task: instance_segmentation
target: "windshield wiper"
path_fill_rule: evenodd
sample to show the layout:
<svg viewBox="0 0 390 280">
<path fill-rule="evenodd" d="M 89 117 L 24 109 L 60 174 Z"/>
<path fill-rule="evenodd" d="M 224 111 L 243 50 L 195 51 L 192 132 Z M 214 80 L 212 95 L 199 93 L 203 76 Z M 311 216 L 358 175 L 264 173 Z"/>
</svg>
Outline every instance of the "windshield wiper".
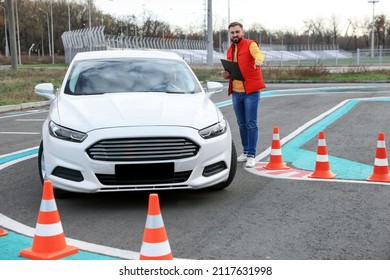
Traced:
<svg viewBox="0 0 390 280">
<path fill-rule="evenodd" d="M 102 95 L 108 93 L 106 92 L 100 92 L 92 93 L 88 93 L 75 92 L 75 93 L 70 94 L 72 95 L 77 96 L 81 96 L 96 95 Z"/>
</svg>

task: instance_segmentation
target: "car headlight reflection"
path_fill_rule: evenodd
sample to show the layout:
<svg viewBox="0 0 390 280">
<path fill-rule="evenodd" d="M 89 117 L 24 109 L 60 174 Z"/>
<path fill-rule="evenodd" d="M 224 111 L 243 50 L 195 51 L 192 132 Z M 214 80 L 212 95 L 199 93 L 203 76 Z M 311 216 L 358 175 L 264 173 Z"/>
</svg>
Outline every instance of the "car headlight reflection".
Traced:
<svg viewBox="0 0 390 280">
<path fill-rule="evenodd" d="M 82 142 L 87 138 L 87 134 L 77 131 L 66 128 L 61 126 L 57 124 L 52 121 L 50 121 L 49 126 L 49 131 L 50 135 L 56 138 L 63 140 L 74 142 Z"/>
<path fill-rule="evenodd" d="M 227 123 L 225 119 L 222 119 L 221 121 L 216 124 L 213 125 L 203 129 L 199 131 L 200 136 L 205 139 L 213 138 L 214 137 L 224 134 L 227 130 Z"/>
</svg>

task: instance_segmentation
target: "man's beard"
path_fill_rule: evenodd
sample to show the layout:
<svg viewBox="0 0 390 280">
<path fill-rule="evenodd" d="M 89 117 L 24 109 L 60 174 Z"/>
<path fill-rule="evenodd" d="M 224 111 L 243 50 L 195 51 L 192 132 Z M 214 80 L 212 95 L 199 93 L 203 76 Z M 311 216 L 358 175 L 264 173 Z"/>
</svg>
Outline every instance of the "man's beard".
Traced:
<svg viewBox="0 0 390 280">
<path fill-rule="evenodd" d="M 242 39 L 242 37 L 237 37 L 230 40 L 232 41 L 232 42 L 236 44 L 238 44 Z"/>
</svg>

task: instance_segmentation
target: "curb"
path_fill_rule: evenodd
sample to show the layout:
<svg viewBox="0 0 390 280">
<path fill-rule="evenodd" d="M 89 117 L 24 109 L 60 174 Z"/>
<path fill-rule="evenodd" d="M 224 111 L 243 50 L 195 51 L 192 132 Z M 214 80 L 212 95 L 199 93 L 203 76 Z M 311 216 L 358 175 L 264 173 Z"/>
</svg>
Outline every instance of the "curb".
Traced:
<svg viewBox="0 0 390 280">
<path fill-rule="evenodd" d="M 50 104 L 50 101 L 41 101 L 39 102 L 33 102 L 25 103 L 14 105 L 10 105 L 0 106 L 0 113 L 8 112 L 13 111 L 17 111 L 34 108 L 38 108 L 46 106 Z"/>
</svg>

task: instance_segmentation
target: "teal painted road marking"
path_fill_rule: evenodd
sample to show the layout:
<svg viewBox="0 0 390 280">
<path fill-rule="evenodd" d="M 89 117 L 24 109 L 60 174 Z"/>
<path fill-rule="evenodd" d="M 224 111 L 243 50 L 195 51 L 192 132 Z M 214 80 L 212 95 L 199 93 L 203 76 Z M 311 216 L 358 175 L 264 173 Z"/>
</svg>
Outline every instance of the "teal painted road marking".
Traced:
<svg viewBox="0 0 390 280">
<path fill-rule="evenodd" d="M 261 92 L 261 98 L 278 97 L 289 96 L 306 95 L 310 95 L 317 94 L 315 95 L 324 94 L 328 94 L 335 93 L 339 94 L 344 93 L 350 93 L 347 91 L 353 90 L 370 89 L 377 88 L 377 86 L 347 86 L 345 87 L 324 87 L 312 88 L 296 89 L 274 90 L 265 91 Z M 216 107 L 223 107 L 227 106 L 232 105 L 232 99 L 216 103 Z M 339 92 L 340 90 L 345 92 Z"/>
<path fill-rule="evenodd" d="M 369 99 L 358 99 L 349 101 L 329 115 L 321 120 L 292 139 L 282 147 L 283 159 L 284 161 L 289 162 L 296 168 L 314 171 L 317 154 L 316 152 L 308 151 L 301 148 L 301 147 L 313 138 L 318 136 L 318 133 L 353 109 L 359 102 L 378 102 L 390 101 L 390 98 L 373 98 Z M 330 166 L 332 171 L 337 174 L 336 178 L 343 179 L 348 179 L 365 180 L 373 173 L 373 166 L 341 158 L 328 155 Z"/>
<path fill-rule="evenodd" d="M 29 260 L 19 256 L 20 250 L 28 248 L 31 248 L 32 244 L 32 238 L 19 234 L 9 231 L 7 236 L 0 237 L 0 260 Z M 79 252 L 70 256 L 62 258 L 62 260 L 120 260 L 117 258 L 79 250 Z"/>
<path fill-rule="evenodd" d="M 334 121 L 340 118 L 355 107 L 359 102 L 368 101 L 390 101 L 390 98 L 383 98 L 351 100 L 346 103 L 335 111 L 311 127 L 299 134 L 282 146 L 284 160 L 292 163 L 295 167 L 308 170 L 314 170 L 316 156 L 316 152 L 308 151 L 301 148 L 306 142 L 318 135 L 319 131 L 323 130 Z M 329 156 L 329 160 L 333 172 L 338 174 L 337 178 L 356 179 L 360 179 L 365 180 L 371 173 L 374 167 L 363 164 L 336 157 Z M 20 250 L 31 247 L 33 238 L 13 232 L 5 228 L 9 232 L 8 236 L 0 237 L 0 260 L 21 260 L 25 258 L 18 257 Z M 356 87 L 315 88 L 307 89 L 285 90 L 270 91 L 262 93 L 262 98 L 270 97 L 287 96 L 310 94 L 327 94 L 337 90 L 346 90 L 374 88 L 374 86 L 358 86 Z M 110 259 L 117 260 L 118 258 L 103 255 L 80 250 L 77 254 L 63 258 L 71 260 L 108 260 Z M 5 155 L 0 158 L 0 165 L 10 163 L 34 155 L 38 154 L 38 148 L 27 150 L 12 154 Z M 231 105 L 231 100 L 215 103 L 219 107 Z"/>
<path fill-rule="evenodd" d="M 323 130 L 332 123 L 340 118 L 355 107 L 359 102 L 390 101 L 389 97 L 380 97 L 376 98 L 363 98 L 348 101 L 342 106 L 312 126 L 303 131 L 282 146 L 283 160 L 300 169 L 314 171 L 317 154 L 316 152 L 308 151 L 300 148 L 306 143 L 315 137 L 317 137 L 319 132 Z M 341 158 L 328 155 L 330 165 L 333 172 L 337 174 L 336 178 L 343 179 L 348 179 L 365 180 L 373 172 L 373 166 Z M 342 90 L 346 93 L 351 90 L 366 89 L 370 89 L 377 88 L 377 86 L 349 86 L 347 87 L 332 87 L 280 90 L 266 91 L 261 93 L 261 98 L 288 96 L 311 94 L 328 94 L 337 91 Z M 231 104 L 231 100 L 217 103 L 217 106 L 223 107 Z"/>
<path fill-rule="evenodd" d="M 8 163 L 9 162 L 26 157 L 33 155 L 36 155 L 38 152 L 38 148 L 33 148 L 35 149 L 24 150 L 26 151 L 19 152 L 12 154 L 0 157 L 0 164 Z"/>
</svg>

